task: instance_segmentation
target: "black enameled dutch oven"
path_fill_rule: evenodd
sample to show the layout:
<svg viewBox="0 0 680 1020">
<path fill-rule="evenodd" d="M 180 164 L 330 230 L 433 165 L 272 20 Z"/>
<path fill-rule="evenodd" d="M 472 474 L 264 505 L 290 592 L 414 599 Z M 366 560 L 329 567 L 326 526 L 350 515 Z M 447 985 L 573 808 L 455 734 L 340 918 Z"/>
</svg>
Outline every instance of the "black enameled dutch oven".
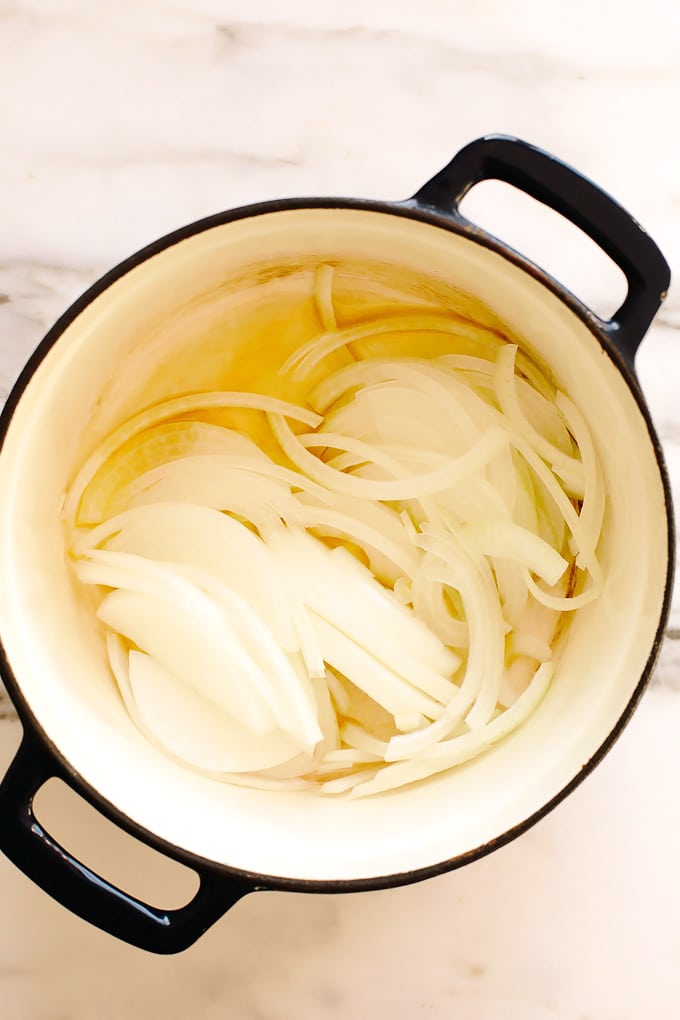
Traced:
<svg viewBox="0 0 680 1020">
<path fill-rule="evenodd" d="M 634 370 L 634 354 L 669 285 L 669 269 L 653 241 L 617 203 L 577 172 L 531 145 L 510 137 L 489 136 L 469 144 L 411 199 L 398 203 L 337 199 L 284 200 L 216 214 L 155 241 L 104 276 L 63 315 L 33 354 L 2 411 L 0 466 L 0 625 L 2 676 L 24 727 L 23 743 L 0 788 L 0 848 L 22 871 L 70 910 L 124 940 L 154 952 L 171 953 L 189 946 L 240 897 L 258 888 L 329 892 L 367 890 L 413 882 L 461 866 L 508 842 L 548 812 L 601 760 L 628 720 L 649 678 L 661 642 L 670 599 L 674 546 L 669 486 L 662 455 Z M 421 287 L 473 296 L 511 328 L 585 414 L 604 467 L 608 506 L 599 554 L 607 576 L 602 598 L 577 613 L 550 689 L 535 715 L 514 735 L 468 765 L 421 784 L 370 800 L 334 799 L 229 786 L 197 776 L 160 755 L 133 727 L 110 679 L 101 638 L 77 595 L 66 562 L 59 516 L 64 491 L 77 466 L 111 428 L 142 405 L 179 392 L 214 387 L 216 366 L 246 389 L 248 368 L 268 356 L 246 336 L 227 344 L 214 324 L 237 320 L 252 304 L 309 294 L 316 264 L 331 261 L 338 272 L 373 277 L 387 285 L 416 280 Z M 534 265 L 462 217 L 458 205 L 471 186 L 485 179 L 503 180 L 567 217 L 597 243 L 623 271 L 628 283 L 627 297 L 612 319 L 605 322 Z M 51 838 L 31 809 L 37 790 L 55 775 L 130 834 L 197 871 L 200 891 L 185 908 L 167 911 L 140 902 L 96 875 Z"/>
</svg>

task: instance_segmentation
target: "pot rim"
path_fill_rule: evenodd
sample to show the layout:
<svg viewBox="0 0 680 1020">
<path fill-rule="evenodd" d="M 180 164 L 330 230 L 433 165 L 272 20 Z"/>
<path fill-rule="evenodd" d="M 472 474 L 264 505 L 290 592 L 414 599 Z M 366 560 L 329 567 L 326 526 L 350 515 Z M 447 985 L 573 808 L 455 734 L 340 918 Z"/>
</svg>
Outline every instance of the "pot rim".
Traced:
<svg viewBox="0 0 680 1020">
<path fill-rule="evenodd" d="M 525 272 L 550 291 L 579 318 L 623 375 L 646 425 L 662 484 L 667 522 L 668 547 L 667 570 L 659 622 L 645 667 L 625 708 L 601 745 L 568 783 L 532 815 L 487 842 L 460 855 L 410 871 L 358 879 L 302 879 L 251 872 L 205 858 L 165 840 L 133 821 L 80 775 L 42 729 L 13 672 L 0 635 L 0 673 L 24 729 L 24 744 L 50 753 L 54 776 L 61 779 L 115 825 L 159 852 L 201 874 L 210 873 L 248 885 L 254 891 L 258 889 L 322 893 L 360 892 L 410 884 L 452 871 L 481 858 L 507 844 L 533 826 L 564 800 L 605 757 L 631 718 L 650 679 L 663 641 L 673 591 L 675 534 L 670 483 L 660 443 L 632 364 L 626 359 L 595 315 L 577 298 L 547 272 L 503 242 L 463 218 L 457 211 L 443 213 L 423 205 L 415 197 L 401 202 L 325 197 L 277 199 L 246 205 L 207 216 L 161 236 L 110 269 L 76 299 L 49 330 L 25 364 L 0 413 L 0 455 L 14 413 L 37 368 L 70 325 L 99 296 L 113 284 L 147 260 L 186 239 L 231 222 L 267 214 L 308 209 L 336 209 L 385 214 L 419 221 L 464 237 L 496 253 Z"/>
</svg>

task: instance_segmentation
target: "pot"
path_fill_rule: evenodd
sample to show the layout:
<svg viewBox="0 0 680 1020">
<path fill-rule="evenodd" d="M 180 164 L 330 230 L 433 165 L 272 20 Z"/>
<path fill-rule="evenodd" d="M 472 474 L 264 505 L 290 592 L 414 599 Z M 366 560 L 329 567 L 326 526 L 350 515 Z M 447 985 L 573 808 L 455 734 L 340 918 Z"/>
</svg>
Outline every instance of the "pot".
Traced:
<svg viewBox="0 0 680 1020">
<path fill-rule="evenodd" d="M 350 892 L 411 883 L 458 867 L 496 849 L 527 829 L 563 799 L 604 756 L 626 724 L 649 678 L 661 642 L 670 602 L 674 549 L 670 491 L 659 442 L 636 378 L 633 357 L 670 283 L 668 267 L 653 241 L 619 205 L 587 179 L 541 150 L 515 138 L 489 135 L 470 144 L 410 199 L 396 203 L 339 199 L 280 200 L 224 212 L 184 227 L 142 249 L 94 284 L 57 322 L 32 356 L 6 403 L 0 422 L 0 625 L 2 676 L 23 725 L 25 738 L 0 788 L 0 848 L 22 871 L 68 909 L 123 940 L 157 953 L 172 953 L 189 946 L 237 900 L 256 889 Z M 524 726 L 478 759 L 438 777 L 371 800 L 332 799 L 224 785 L 196 775 L 162 756 L 134 728 L 111 681 L 102 640 L 79 599 L 67 565 L 59 517 L 64 491 L 77 466 L 111 428 L 144 404 L 193 389 L 214 388 L 216 373 L 238 378 L 237 389 L 266 363 L 271 350 L 259 338 L 225 344 L 223 327 L 255 308 L 308 291 L 318 260 L 329 260 L 359 278 L 366 266 L 387 285 L 445 290 L 483 302 L 517 334 L 582 410 L 592 432 L 606 476 L 608 507 L 600 553 L 607 579 L 601 598 L 577 613 L 547 696 Z M 544 272 L 461 216 L 458 203 L 473 185 L 488 178 L 505 181 L 568 218 L 594 240 L 622 270 L 629 284 L 626 299 L 610 321 L 603 321 Z M 54 840 L 33 813 L 33 798 L 44 783 L 55 775 L 128 833 L 198 872 L 201 884 L 192 902 L 168 912 L 139 901 L 95 874 Z"/>
</svg>

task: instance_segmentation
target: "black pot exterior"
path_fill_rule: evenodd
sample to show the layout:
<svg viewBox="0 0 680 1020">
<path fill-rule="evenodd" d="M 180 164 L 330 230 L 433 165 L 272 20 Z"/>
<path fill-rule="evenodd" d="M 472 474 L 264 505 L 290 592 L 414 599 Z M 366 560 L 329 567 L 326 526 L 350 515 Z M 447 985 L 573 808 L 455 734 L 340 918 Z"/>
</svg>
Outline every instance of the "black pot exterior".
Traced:
<svg viewBox="0 0 680 1020">
<path fill-rule="evenodd" d="M 591 182 L 547 153 L 515 138 L 497 135 L 481 138 L 462 149 L 452 161 L 407 201 L 396 203 L 320 198 L 266 202 L 221 213 L 186 226 L 150 244 L 113 269 L 82 295 L 49 331 L 28 362 L 0 414 L 0 451 L 16 406 L 38 365 L 71 323 L 105 290 L 147 259 L 189 237 L 235 220 L 299 208 L 356 209 L 415 219 L 468 238 L 496 252 L 537 279 L 581 319 L 624 376 L 647 426 L 664 488 L 668 525 L 668 564 L 661 617 L 647 664 L 624 712 L 602 745 L 571 782 L 531 817 L 468 853 L 418 870 L 367 879 L 335 881 L 303 881 L 236 870 L 196 856 L 157 837 L 128 818 L 84 781 L 44 733 L 21 689 L 0 642 L 0 672 L 24 727 L 24 741 L 0 787 L 0 848 L 30 878 L 71 911 L 122 940 L 155 953 L 175 953 L 188 947 L 246 893 L 260 889 L 334 893 L 382 888 L 412 883 L 455 869 L 496 850 L 529 828 L 568 795 L 608 752 L 630 718 L 648 682 L 662 642 L 671 599 L 675 545 L 670 487 L 662 451 L 634 371 L 634 355 L 668 288 L 671 272 L 655 244 L 626 211 Z M 603 321 L 535 265 L 461 216 L 458 205 L 469 189 L 486 178 L 506 181 L 568 218 L 596 242 L 623 271 L 629 284 L 627 298 L 610 321 Z M 198 872 L 200 888 L 187 906 L 170 912 L 154 908 L 117 888 L 79 862 L 47 833 L 33 813 L 33 798 L 50 777 L 58 777 L 119 827 L 148 845 Z"/>
</svg>

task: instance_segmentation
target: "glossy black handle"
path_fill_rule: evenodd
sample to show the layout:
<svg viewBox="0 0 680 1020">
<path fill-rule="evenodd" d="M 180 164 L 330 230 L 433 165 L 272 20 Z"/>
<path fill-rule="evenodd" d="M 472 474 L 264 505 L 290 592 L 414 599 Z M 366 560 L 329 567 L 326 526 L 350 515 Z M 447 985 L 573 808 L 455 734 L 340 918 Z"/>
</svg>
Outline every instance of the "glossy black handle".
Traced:
<svg viewBox="0 0 680 1020">
<path fill-rule="evenodd" d="M 633 217 L 610 196 L 576 170 L 535 146 L 511 136 L 489 135 L 472 142 L 461 150 L 448 165 L 423 186 L 412 198 L 416 203 L 462 220 L 458 207 L 465 194 L 476 184 L 485 180 L 500 180 L 513 186 L 567 218 L 595 242 L 622 269 L 628 284 L 628 292 L 623 303 L 610 320 L 603 320 L 589 312 L 601 330 L 608 336 L 630 363 L 659 306 L 665 297 L 670 281 L 669 267 L 655 243 Z"/>
<path fill-rule="evenodd" d="M 253 886 L 207 872 L 200 875 L 199 889 L 193 899 L 183 908 L 168 910 L 155 908 L 129 895 L 93 872 L 64 849 L 42 826 L 33 812 L 33 799 L 45 782 L 56 776 L 68 783 L 69 779 L 43 747 L 32 737 L 26 735 L 0 787 L 0 849 L 28 877 L 69 910 L 108 933 L 137 947 L 159 954 L 177 953 L 190 946 L 241 897 L 253 890 Z"/>
</svg>

